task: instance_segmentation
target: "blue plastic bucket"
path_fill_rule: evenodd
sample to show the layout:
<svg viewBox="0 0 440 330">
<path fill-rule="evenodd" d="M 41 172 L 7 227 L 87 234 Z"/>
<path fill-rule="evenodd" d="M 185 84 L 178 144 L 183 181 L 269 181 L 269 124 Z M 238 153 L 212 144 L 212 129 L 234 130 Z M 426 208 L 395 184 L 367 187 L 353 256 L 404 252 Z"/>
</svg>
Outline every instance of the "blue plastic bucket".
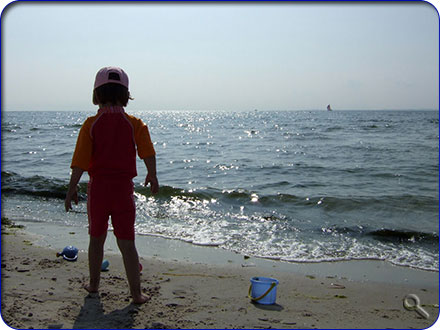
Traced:
<svg viewBox="0 0 440 330">
<path fill-rule="evenodd" d="M 277 286 L 280 282 L 277 280 L 272 278 L 262 277 L 254 277 L 250 279 L 251 284 L 249 290 L 249 298 L 254 302 L 261 304 L 267 304 L 265 305 L 275 304 L 276 300 L 276 296 Z"/>
</svg>

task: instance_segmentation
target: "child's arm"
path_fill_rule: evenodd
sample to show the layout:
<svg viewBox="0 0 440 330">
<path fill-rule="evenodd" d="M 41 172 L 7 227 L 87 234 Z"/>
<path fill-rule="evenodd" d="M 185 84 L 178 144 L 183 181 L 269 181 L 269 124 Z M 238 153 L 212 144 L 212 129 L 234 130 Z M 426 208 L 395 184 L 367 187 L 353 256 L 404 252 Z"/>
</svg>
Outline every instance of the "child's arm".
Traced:
<svg viewBox="0 0 440 330">
<path fill-rule="evenodd" d="M 69 187 L 65 200 L 65 206 L 66 212 L 67 212 L 72 209 L 71 201 L 73 200 L 77 206 L 78 203 L 77 186 L 82 175 L 84 171 L 84 170 L 78 167 L 73 167 L 69 185 Z"/>
<path fill-rule="evenodd" d="M 152 193 L 154 194 L 158 193 L 159 189 L 159 185 L 156 173 L 156 160 L 155 156 L 151 156 L 143 159 L 145 164 L 147 168 L 148 173 L 145 180 L 145 186 L 147 186 L 150 182 L 150 188 Z"/>
</svg>

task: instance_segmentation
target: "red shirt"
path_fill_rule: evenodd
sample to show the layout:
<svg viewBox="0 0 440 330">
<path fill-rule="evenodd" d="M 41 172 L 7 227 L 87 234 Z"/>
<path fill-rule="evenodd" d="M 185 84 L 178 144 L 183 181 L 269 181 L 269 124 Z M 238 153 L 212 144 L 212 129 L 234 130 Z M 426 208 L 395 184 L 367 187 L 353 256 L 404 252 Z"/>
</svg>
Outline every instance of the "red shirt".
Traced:
<svg viewBox="0 0 440 330">
<path fill-rule="evenodd" d="M 97 115 L 87 118 L 80 131 L 72 161 L 71 168 L 78 167 L 88 172 L 91 177 L 105 176 L 118 177 L 127 177 L 132 178 L 137 175 L 136 166 L 136 148 L 138 156 L 142 159 L 154 156 L 155 152 L 147 126 L 139 119 L 133 116 L 126 114 L 123 107 L 118 106 L 99 108 Z"/>
</svg>

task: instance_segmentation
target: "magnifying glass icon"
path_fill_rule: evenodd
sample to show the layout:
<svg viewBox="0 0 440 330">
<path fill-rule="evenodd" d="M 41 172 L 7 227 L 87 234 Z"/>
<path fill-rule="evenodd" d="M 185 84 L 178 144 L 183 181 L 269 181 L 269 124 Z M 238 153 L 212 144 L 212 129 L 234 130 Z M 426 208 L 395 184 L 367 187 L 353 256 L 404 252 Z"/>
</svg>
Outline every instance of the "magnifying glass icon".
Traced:
<svg viewBox="0 0 440 330">
<path fill-rule="evenodd" d="M 418 296 L 414 294 L 409 294 L 404 297 L 403 302 L 403 306 L 406 310 L 411 311 L 415 311 L 421 316 L 426 319 L 430 318 L 429 317 L 429 314 L 421 307 L 420 300 Z"/>
</svg>

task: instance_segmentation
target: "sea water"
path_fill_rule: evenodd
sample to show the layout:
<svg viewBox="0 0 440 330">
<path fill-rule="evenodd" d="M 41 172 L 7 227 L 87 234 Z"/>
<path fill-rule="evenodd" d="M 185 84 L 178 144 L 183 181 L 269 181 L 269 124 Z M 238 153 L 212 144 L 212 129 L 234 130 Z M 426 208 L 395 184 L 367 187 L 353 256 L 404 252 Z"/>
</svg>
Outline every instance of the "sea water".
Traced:
<svg viewBox="0 0 440 330">
<path fill-rule="evenodd" d="M 202 112 L 168 111 L 131 112 L 128 106 L 127 112 L 140 118 L 148 124 L 157 155 L 158 178 L 161 186 L 160 193 L 154 196 L 142 185 L 147 171 L 142 161 L 138 160 L 138 175 L 134 180 L 137 212 L 136 231 L 138 235 L 155 235 L 199 245 L 215 246 L 243 254 L 294 262 L 315 262 L 366 259 L 384 260 L 394 264 L 428 270 L 439 270 L 439 113 L 435 111 L 268 111 L 235 112 L 219 111 Z M 68 227 L 87 227 L 86 190 L 88 176 L 84 174 L 80 186 L 80 202 L 73 212 L 65 214 L 63 201 L 68 186 L 71 160 L 78 133 L 84 120 L 94 112 L 2 112 L 2 216 L 22 221 L 57 224 Z"/>
</svg>

